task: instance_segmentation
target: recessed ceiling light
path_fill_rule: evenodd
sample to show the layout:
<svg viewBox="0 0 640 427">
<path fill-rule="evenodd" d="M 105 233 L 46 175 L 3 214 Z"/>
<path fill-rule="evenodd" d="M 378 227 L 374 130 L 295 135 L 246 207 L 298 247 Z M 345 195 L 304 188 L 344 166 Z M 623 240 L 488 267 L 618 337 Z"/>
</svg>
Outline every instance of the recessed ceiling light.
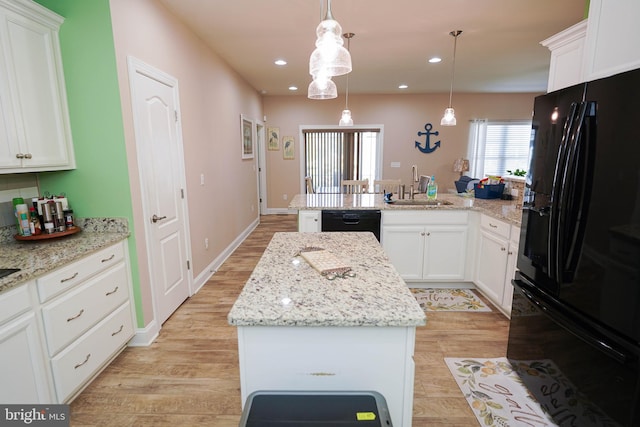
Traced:
<svg viewBox="0 0 640 427">
<path fill-rule="evenodd" d="M 397 87 L 400 89 L 407 89 L 408 87 L 409 86 L 405 84 L 401 84 Z"/>
<path fill-rule="evenodd" d="M 276 64 L 274 65 L 282 66 L 287 64 L 287 61 L 286 61 L 282 59 L 277 59 L 274 63 Z"/>
<path fill-rule="evenodd" d="M 433 57 L 428 60 L 429 63 L 438 63 L 442 61 L 443 60 L 439 57 Z"/>
<path fill-rule="evenodd" d="M 288 89 L 291 91 L 295 91 L 298 90 L 298 87 L 294 86 L 290 86 Z"/>
</svg>

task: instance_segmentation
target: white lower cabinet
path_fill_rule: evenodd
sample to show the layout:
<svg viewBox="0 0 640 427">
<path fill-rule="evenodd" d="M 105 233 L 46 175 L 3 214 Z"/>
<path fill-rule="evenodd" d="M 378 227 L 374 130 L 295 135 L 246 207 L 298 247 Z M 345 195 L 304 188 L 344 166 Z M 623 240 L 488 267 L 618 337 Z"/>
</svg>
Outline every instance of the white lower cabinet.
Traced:
<svg viewBox="0 0 640 427">
<path fill-rule="evenodd" d="M 47 367 L 46 354 L 42 345 L 41 334 L 38 327 L 38 320 L 31 303 L 29 294 L 34 289 L 34 283 L 30 282 L 0 295 L 0 376 L 2 384 L 0 388 L 0 401 L 4 404 L 49 403 L 54 401 L 51 390 L 52 382 Z"/>
<path fill-rule="evenodd" d="M 68 346 L 51 360 L 56 392 L 61 401 L 65 401 L 84 384 L 122 349 L 133 335 L 133 325 L 131 319 L 131 308 L 129 302 L 127 301 L 85 334 Z"/>
<path fill-rule="evenodd" d="M 464 211 L 448 211 L 409 211 L 383 212 L 383 219 L 381 237 L 381 243 L 387 255 L 403 279 L 407 281 L 446 282 L 457 282 L 467 280 L 468 213 Z"/>
<path fill-rule="evenodd" d="M 298 213 L 298 232 L 321 232 L 321 210 L 300 210 Z"/>
<path fill-rule="evenodd" d="M 510 315 L 513 290 L 511 283 L 514 274 L 517 257 L 519 234 L 519 229 L 504 222 L 483 214 L 481 215 L 475 278 L 475 283 L 478 289 L 506 314 Z"/>
<path fill-rule="evenodd" d="M 0 403 L 66 403 L 72 400 L 126 345 L 134 333 L 134 314 L 130 271 L 125 243 L 120 242 L 69 264 L 38 278 L 35 282 L 30 282 L 0 294 L 0 377 L 3 385 L 0 389 Z"/>
<path fill-rule="evenodd" d="M 123 243 L 119 243 L 52 272 L 38 279 L 37 283 L 42 306 L 42 318 L 52 370 L 57 399 L 60 403 L 69 401 L 116 355 L 122 350 L 133 335 L 134 316 L 132 306 L 130 271 L 126 262 L 126 248 Z"/>
</svg>

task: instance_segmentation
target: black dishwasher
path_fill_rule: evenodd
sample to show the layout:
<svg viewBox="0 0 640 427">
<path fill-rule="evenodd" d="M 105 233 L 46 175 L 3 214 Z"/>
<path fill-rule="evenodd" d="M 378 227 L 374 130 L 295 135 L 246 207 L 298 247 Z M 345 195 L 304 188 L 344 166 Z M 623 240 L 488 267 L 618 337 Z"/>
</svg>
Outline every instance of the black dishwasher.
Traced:
<svg viewBox="0 0 640 427">
<path fill-rule="evenodd" d="M 373 233 L 380 242 L 380 234 L 381 210 L 322 210 L 321 223 L 321 230 L 334 232 L 337 231 L 368 231 Z"/>
</svg>

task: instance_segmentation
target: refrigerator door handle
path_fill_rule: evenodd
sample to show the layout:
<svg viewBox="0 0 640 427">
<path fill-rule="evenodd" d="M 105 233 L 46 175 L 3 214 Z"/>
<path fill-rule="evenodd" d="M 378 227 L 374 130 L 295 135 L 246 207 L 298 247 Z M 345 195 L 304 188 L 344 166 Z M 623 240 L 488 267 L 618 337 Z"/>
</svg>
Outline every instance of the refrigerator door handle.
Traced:
<svg viewBox="0 0 640 427">
<path fill-rule="evenodd" d="M 594 134 L 584 130 L 589 124 L 587 119 L 595 115 L 595 104 L 591 102 L 583 102 L 580 106 L 576 123 L 575 131 L 571 138 L 567 156 L 565 184 L 561 190 L 560 201 L 564 209 L 559 219 L 558 237 L 562 242 L 560 246 L 562 250 L 558 258 L 561 262 L 559 266 L 559 283 L 573 281 L 573 274 L 580 256 L 582 245 L 582 236 L 585 225 L 590 195 L 592 152 L 595 146 L 590 139 Z"/>
<path fill-rule="evenodd" d="M 571 105 L 567 119 L 564 124 L 562 136 L 555 165 L 552 185 L 551 202 L 551 207 L 549 213 L 549 224 L 547 249 L 549 273 L 550 278 L 554 279 L 560 282 L 562 277 L 560 269 L 562 248 L 561 247 L 562 240 L 558 229 L 561 210 L 560 203 L 566 170 L 567 156 L 567 151 L 571 137 L 574 132 L 574 124 L 576 119 L 578 104 L 574 102 Z"/>
<path fill-rule="evenodd" d="M 637 357 L 620 346 L 613 343 L 605 336 L 594 330 L 583 325 L 578 319 L 574 320 L 563 313 L 558 309 L 550 298 L 542 295 L 529 287 L 525 282 L 518 280 L 513 280 L 512 282 L 516 288 L 525 296 L 528 301 L 547 315 L 555 322 L 577 337 L 601 352 L 620 363 L 627 364 L 635 361 Z"/>
</svg>

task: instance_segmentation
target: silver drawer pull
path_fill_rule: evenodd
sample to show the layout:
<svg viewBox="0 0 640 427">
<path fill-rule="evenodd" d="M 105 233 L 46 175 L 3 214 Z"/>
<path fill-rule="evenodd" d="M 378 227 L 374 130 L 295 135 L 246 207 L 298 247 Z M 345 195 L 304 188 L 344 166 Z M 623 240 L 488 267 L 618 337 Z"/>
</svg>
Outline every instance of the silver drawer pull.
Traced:
<svg viewBox="0 0 640 427">
<path fill-rule="evenodd" d="M 73 279 L 77 277 L 79 273 L 78 272 L 74 273 L 71 277 L 65 278 L 60 280 L 60 283 L 64 283 L 65 282 Z"/>
<path fill-rule="evenodd" d="M 489 226 L 493 228 L 497 228 L 497 225 L 495 225 L 491 223 L 489 223 Z"/>
<path fill-rule="evenodd" d="M 102 263 L 107 262 L 111 260 L 115 257 L 115 254 L 112 254 L 111 256 L 105 259 L 102 259 L 101 261 Z"/>
<path fill-rule="evenodd" d="M 106 293 L 105 296 L 108 296 L 113 294 L 117 292 L 119 288 L 117 285 L 114 290 Z"/>
<path fill-rule="evenodd" d="M 115 332 L 114 331 L 111 335 L 112 337 L 120 333 L 121 332 L 122 332 L 124 325 L 121 325 L 119 329 Z"/>
<path fill-rule="evenodd" d="M 88 362 L 90 358 L 91 354 L 89 352 L 86 357 L 84 361 L 80 363 L 75 365 L 74 368 L 75 369 L 76 369 L 82 366 Z"/>
<path fill-rule="evenodd" d="M 67 322 L 69 322 L 78 318 L 84 313 L 84 309 L 81 309 L 79 313 L 76 315 L 67 319 Z"/>
</svg>

